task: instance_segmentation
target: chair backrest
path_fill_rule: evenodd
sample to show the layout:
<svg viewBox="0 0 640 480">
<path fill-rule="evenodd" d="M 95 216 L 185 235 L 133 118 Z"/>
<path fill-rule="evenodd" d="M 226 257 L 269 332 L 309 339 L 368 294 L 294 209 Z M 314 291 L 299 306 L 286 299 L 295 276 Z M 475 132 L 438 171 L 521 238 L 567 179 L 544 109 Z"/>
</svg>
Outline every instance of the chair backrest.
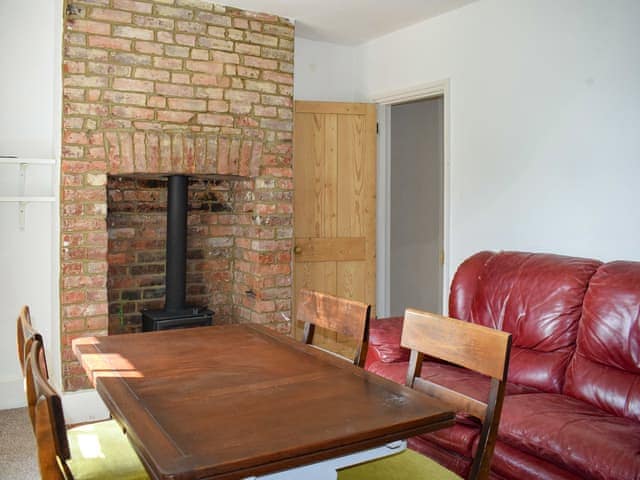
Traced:
<svg viewBox="0 0 640 480">
<path fill-rule="evenodd" d="M 61 399 L 44 374 L 42 362 L 43 355 L 42 344 L 38 339 L 34 339 L 25 364 L 27 396 L 30 402 L 29 406 L 36 438 L 39 466 L 42 478 L 46 480 L 51 479 L 61 480 L 65 478 L 61 469 L 66 465 L 64 461 L 70 458 L 70 453 Z"/>
<path fill-rule="evenodd" d="M 41 335 L 32 325 L 29 307 L 25 305 L 21 308 L 20 313 L 17 319 L 17 348 L 18 358 L 24 378 L 25 373 L 25 365 L 26 359 L 30 351 L 32 342 L 37 339 L 43 344 L 43 340 Z M 42 357 L 43 373 L 46 378 L 50 378 L 43 349 Z"/>
<path fill-rule="evenodd" d="M 304 322 L 303 343 L 312 344 L 316 326 L 327 329 L 355 340 L 357 344 L 352 360 L 355 365 L 363 367 L 365 363 L 368 344 L 368 335 L 371 306 L 364 303 L 301 288 L 297 297 L 296 320 Z"/>
<path fill-rule="evenodd" d="M 406 380 L 407 385 L 453 406 L 456 412 L 463 412 L 478 418 L 482 423 L 480 439 L 469 477 L 474 480 L 488 478 L 503 403 L 511 342 L 511 334 L 483 326 L 413 309 L 406 309 L 401 345 L 412 350 Z M 487 402 L 483 402 L 420 377 L 422 366 L 423 354 L 475 371 L 491 378 L 491 386 Z"/>
</svg>

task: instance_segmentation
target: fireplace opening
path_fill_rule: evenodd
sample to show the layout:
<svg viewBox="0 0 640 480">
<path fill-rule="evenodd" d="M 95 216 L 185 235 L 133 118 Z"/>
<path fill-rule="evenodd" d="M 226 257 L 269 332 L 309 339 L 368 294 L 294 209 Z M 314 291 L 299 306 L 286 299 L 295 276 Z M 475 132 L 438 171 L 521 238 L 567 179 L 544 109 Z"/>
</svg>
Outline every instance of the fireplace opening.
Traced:
<svg viewBox="0 0 640 480">
<path fill-rule="evenodd" d="M 237 179 L 212 175 L 190 174 L 147 174 L 108 176 L 107 194 L 108 198 L 108 266 L 107 289 L 109 305 L 109 334 L 133 333 L 145 330 L 186 327 L 207 324 L 212 321 L 219 325 L 233 322 L 234 253 L 236 249 L 237 211 L 236 189 Z"/>
<path fill-rule="evenodd" d="M 188 201 L 188 177 L 184 175 L 170 175 L 168 179 L 167 208 L 166 251 L 165 307 L 161 310 L 142 310 L 142 331 L 149 331 L 200 326 L 207 326 L 212 324 L 213 312 L 207 308 L 198 306 L 187 305 L 186 300 L 187 231 Z"/>
</svg>

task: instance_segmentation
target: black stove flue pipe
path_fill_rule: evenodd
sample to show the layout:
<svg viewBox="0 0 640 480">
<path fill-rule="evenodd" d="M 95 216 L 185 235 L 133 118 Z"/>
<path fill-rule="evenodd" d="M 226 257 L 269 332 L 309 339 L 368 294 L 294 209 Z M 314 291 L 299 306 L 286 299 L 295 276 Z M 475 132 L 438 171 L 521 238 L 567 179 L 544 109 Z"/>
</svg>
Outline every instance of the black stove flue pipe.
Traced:
<svg viewBox="0 0 640 480">
<path fill-rule="evenodd" d="M 166 251 L 166 278 L 165 282 L 166 290 L 165 310 L 168 312 L 179 311 L 186 308 L 186 253 L 188 197 L 188 177 L 184 175 L 169 175 L 168 181 L 167 220 Z"/>
</svg>

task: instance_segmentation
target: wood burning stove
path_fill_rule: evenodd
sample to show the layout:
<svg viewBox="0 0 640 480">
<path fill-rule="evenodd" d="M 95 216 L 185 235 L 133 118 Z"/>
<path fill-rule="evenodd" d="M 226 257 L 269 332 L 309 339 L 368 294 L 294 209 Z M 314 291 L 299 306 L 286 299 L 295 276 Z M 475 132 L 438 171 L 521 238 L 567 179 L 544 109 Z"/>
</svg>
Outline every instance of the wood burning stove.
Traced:
<svg viewBox="0 0 640 480">
<path fill-rule="evenodd" d="M 148 331 L 211 325 L 212 323 L 213 312 L 206 308 L 186 305 L 186 271 L 188 192 L 188 177 L 184 175 L 170 175 L 168 181 L 166 254 L 165 307 L 161 310 L 142 310 L 143 331 Z"/>
</svg>

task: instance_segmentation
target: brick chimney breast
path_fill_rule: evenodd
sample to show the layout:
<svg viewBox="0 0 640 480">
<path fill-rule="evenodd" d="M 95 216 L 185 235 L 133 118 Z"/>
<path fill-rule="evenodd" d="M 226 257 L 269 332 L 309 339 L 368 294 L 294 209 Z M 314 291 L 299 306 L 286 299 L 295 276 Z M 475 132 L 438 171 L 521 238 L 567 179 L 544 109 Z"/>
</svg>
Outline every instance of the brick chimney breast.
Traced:
<svg viewBox="0 0 640 480">
<path fill-rule="evenodd" d="M 69 347 L 76 336 L 116 333 L 117 318 L 133 318 L 134 312 L 125 311 L 132 302 L 162 302 L 164 294 L 164 271 L 162 265 L 164 179 L 169 173 L 190 175 L 187 294 L 194 301 L 207 303 L 220 313 L 213 322 L 259 322 L 285 332 L 290 329 L 292 217 L 292 149 L 294 25 L 287 19 L 220 6 L 205 0 L 79 0 L 66 2 L 63 42 L 63 128 L 61 158 L 61 328 L 64 389 L 72 390 L 89 386 Z M 121 331 L 135 331 L 135 326 Z"/>
</svg>

